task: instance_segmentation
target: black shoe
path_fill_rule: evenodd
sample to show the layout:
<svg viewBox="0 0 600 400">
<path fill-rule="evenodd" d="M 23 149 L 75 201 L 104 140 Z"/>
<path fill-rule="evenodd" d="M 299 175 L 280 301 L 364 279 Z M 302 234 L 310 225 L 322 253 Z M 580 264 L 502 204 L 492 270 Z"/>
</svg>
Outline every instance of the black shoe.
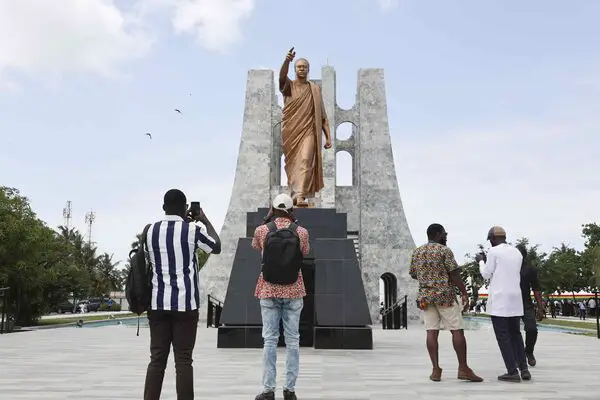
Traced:
<svg viewBox="0 0 600 400">
<path fill-rule="evenodd" d="M 275 397 L 274 392 L 265 392 L 267 393 L 262 393 L 256 396 L 255 399 L 256 400 L 275 400 Z"/>
<path fill-rule="evenodd" d="M 518 373 L 514 374 L 507 374 L 509 373 L 498 376 L 498 380 L 508 382 L 521 382 L 521 378 L 519 374 Z"/>
<path fill-rule="evenodd" d="M 283 396 L 284 400 L 297 400 L 297 398 L 295 394 L 295 392 L 290 391 L 286 389 L 284 389 L 283 392 Z"/>
<path fill-rule="evenodd" d="M 521 379 L 524 380 L 528 381 L 531 380 L 532 377 L 531 374 L 528 369 L 523 369 L 525 370 L 521 370 Z"/>
<path fill-rule="evenodd" d="M 535 357 L 534 357 L 533 353 L 529 354 L 526 354 L 527 361 L 530 367 L 531 366 L 535 366 L 537 362 L 536 361 Z"/>
</svg>

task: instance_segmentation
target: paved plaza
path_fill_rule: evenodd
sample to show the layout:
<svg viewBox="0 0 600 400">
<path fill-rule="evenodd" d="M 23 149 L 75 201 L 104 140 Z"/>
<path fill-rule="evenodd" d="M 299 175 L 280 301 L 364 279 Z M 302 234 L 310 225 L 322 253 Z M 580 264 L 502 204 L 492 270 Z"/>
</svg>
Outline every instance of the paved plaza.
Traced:
<svg viewBox="0 0 600 400">
<path fill-rule="evenodd" d="M 456 381 L 456 360 L 451 347 L 450 334 L 442 331 L 440 355 L 444 372 L 441 383 L 429 382 L 430 366 L 424 345 L 424 332 L 419 324 L 411 324 L 409 330 L 397 331 L 374 330 L 375 346 L 374 351 L 341 351 L 301 349 L 301 373 L 296 391 L 300 400 L 319 399 L 352 400 L 367 399 L 434 399 L 439 400 L 462 399 L 562 399 L 600 399 L 600 339 L 545 331 L 540 332 L 537 354 L 539 366 L 532 368 L 533 381 L 518 384 L 497 382 L 496 376 L 503 372 L 503 364 L 492 332 L 488 326 L 467 333 L 470 362 L 474 370 L 486 379 L 482 384 Z M 146 366 L 149 359 L 149 331 L 144 327 L 137 338 L 135 327 L 122 325 L 92 328 L 61 328 L 0 335 L 0 400 L 30 399 L 34 400 L 141 399 Z M 261 370 L 261 351 L 254 349 L 216 349 L 216 329 L 208 329 L 200 326 L 195 353 L 196 399 L 251 400 L 260 388 Z M 166 374 L 162 399 L 176 399 L 174 383 L 174 369 L 171 355 Z M 278 376 L 283 375 L 284 349 L 280 349 Z M 278 388 L 278 399 L 282 398 Z"/>
</svg>

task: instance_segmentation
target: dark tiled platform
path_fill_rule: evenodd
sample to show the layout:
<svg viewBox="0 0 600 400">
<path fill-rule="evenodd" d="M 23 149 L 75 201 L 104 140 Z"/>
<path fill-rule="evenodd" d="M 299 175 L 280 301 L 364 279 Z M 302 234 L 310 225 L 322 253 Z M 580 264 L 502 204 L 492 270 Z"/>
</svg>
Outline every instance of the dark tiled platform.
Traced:
<svg viewBox="0 0 600 400">
<path fill-rule="evenodd" d="M 300 343 L 302 347 L 313 347 L 325 349 L 372 349 L 371 321 L 358 260 L 356 256 L 353 240 L 347 238 L 347 222 L 345 213 L 337 213 L 335 209 L 298 209 L 295 214 L 300 224 L 310 231 L 311 253 L 306 257 L 302 271 L 307 292 L 300 324 Z M 260 209 L 247 215 L 247 237 L 239 239 L 221 317 L 217 344 L 218 348 L 253 348 L 262 346 L 261 329 L 262 325 L 259 302 L 254 296 L 256 281 L 260 271 L 260 253 L 251 247 L 251 238 L 256 227 L 262 223 L 262 217 L 267 214 L 268 209 Z M 279 344 L 284 345 L 283 333 Z"/>
</svg>

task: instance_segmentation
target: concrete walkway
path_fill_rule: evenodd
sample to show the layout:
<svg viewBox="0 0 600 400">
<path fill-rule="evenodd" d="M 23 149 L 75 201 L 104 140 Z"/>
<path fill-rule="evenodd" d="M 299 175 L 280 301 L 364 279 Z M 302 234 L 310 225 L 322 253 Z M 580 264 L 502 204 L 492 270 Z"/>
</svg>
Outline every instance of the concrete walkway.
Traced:
<svg viewBox="0 0 600 400">
<path fill-rule="evenodd" d="M 424 332 L 419 324 L 409 326 L 409 331 L 374 331 L 376 349 L 372 351 L 327 351 L 305 348 L 301 349 L 301 373 L 296 391 L 300 400 L 318 399 L 359 400 L 434 399 L 438 400 L 467 399 L 483 400 L 488 399 L 598 399 L 600 391 L 600 339 L 552 332 L 540 332 L 537 354 L 539 365 L 532 369 L 533 381 L 516 384 L 498 382 L 495 377 L 503 371 L 503 365 L 492 331 L 487 327 L 467 332 L 470 363 L 474 370 L 487 380 L 482 383 L 469 383 L 456 381 L 456 364 L 449 333 L 442 331 L 440 354 L 444 371 L 442 383 L 429 382 L 430 366 L 424 345 Z M 146 366 L 149 359 L 149 330 L 142 329 L 138 338 L 134 326 L 111 326 L 94 328 L 64 328 L 0 335 L 0 398 L 9 400 L 28 399 L 34 400 L 101 399 L 141 399 Z M 261 351 L 253 349 L 216 349 L 216 330 L 199 326 L 195 358 L 196 399 L 250 400 L 260 390 L 261 368 Z M 174 369 L 171 355 L 166 374 L 162 399 L 176 399 L 174 383 Z M 283 376 L 284 353 L 281 349 L 278 375 Z M 282 398 L 278 389 L 278 399 Z"/>
</svg>

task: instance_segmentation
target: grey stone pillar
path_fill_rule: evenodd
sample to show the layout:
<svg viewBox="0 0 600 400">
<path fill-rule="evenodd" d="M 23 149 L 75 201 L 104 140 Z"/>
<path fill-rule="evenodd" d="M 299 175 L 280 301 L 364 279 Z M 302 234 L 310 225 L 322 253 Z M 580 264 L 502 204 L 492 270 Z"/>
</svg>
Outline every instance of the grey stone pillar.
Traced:
<svg viewBox="0 0 600 400">
<path fill-rule="evenodd" d="M 255 211 L 260 207 L 267 207 L 270 202 L 270 197 L 273 139 L 273 108 L 277 106 L 276 102 L 273 71 L 267 70 L 250 70 L 248 74 L 243 124 L 234 182 L 228 209 L 220 235 L 222 243 L 222 253 L 218 255 L 211 255 L 209 260 L 200 273 L 200 284 L 201 316 L 205 317 L 207 295 L 211 294 L 223 302 L 225 295 L 239 237 L 246 237 L 247 212 Z"/>
<path fill-rule="evenodd" d="M 332 148 L 327 150 L 323 148 L 323 163 L 324 187 L 320 193 L 320 208 L 335 208 L 336 190 L 336 161 L 335 150 L 336 114 L 336 82 L 335 71 L 332 66 L 322 66 L 322 79 L 321 86 L 324 105 L 328 117 L 332 141 Z"/>
<path fill-rule="evenodd" d="M 408 274 L 411 255 L 415 245 L 404 213 L 397 180 L 388 123 L 385 87 L 383 69 L 360 69 L 358 75 L 358 94 L 360 165 L 359 173 L 360 177 L 360 229 L 359 233 L 361 262 L 364 284 L 373 320 L 379 315 L 379 281 L 382 274 L 390 272 L 398 279 L 398 296 L 409 295 L 408 308 L 409 316 L 414 318 L 417 314 L 414 298 L 416 286 Z"/>
</svg>

